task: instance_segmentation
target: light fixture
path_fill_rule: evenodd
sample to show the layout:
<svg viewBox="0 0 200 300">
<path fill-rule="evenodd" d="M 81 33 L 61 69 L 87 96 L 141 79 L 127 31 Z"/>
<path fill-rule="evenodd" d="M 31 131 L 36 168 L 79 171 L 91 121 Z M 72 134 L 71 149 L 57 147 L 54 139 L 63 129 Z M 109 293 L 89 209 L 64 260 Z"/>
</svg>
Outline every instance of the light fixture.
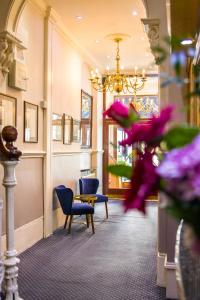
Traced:
<svg viewBox="0 0 200 300">
<path fill-rule="evenodd" d="M 106 37 L 110 39 L 111 39 L 117 44 L 116 53 L 116 73 L 109 73 L 107 69 L 107 74 L 106 74 L 101 77 L 98 71 L 99 70 L 93 71 L 92 69 L 91 74 L 91 76 L 89 80 L 90 80 L 94 89 L 100 92 L 107 92 L 121 94 L 119 93 L 128 94 L 132 94 L 136 96 L 137 91 L 143 89 L 146 79 L 145 72 L 145 70 L 142 71 L 142 73 L 138 72 L 138 68 L 136 66 L 134 71 L 132 74 L 128 73 L 128 74 L 121 73 L 119 49 L 119 43 L 123 40 L 130 36 L 123 34 L 113 34 Z"/>
<path fill-rule="evenodd" d="M 185 38 L 187 39 L 183 39 L 181 42 L 181 45 L 189 45 L 193 44 L 194 40 L 191 38 Z"/>
<path fill-rule="evenodd" d="M 79 15 L 77 15 L 76 18 L 76 20 L 80 21 L 83 20 L 83 16 Z"/>
<path fill-rule="evenodd" d="M 133 11 L 132 14 L 133 16 L 137 16 L 138 15 L 137 11 Z"/>
</svg>

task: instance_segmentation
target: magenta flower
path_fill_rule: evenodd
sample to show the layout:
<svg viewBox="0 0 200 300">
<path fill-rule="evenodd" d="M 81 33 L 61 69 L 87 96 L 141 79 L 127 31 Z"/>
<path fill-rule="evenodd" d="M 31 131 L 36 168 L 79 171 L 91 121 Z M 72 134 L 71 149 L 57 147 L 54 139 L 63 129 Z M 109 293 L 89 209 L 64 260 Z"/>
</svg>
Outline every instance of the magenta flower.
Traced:
<svg viewBox="0 0 200 300">
<path fill-rule="evenodd" d="M 151 152 L 147 151 L 143 154 L 139 154 L 138 160 L 136 162 L 131 180 L 131 186 L 130 190 L 128 190 L 126 194 L 126 198 L 124 202 L 124 206 L 126 211 L 130 209 L 137 209 L 143 213 L 145 214 L 145 201 L 149 195 L 150 195 L 156 192 L 157 190 L 158 181 L 159 177 L 156 172 L 156 168 L 153 164 L 152 159 L 153 159 L 153 155 Z"/>
<path fill-rule="evenodd" d="M 103 114 L 105 117 L 106 115 L 116 121 L 120 124 L 124 119 L 128 118 L 129 114 L 129 110 L 127 106 L 123 105 L 119 100 L 116 100 Z"/>
<path fill-rule="evenodd" d="M 171 118 L 174 107 L 172 106 L 168 106 L 168 107 L 162 110 L 159 117 L 153 116 L 153 118 L 147 122 L 142 124 L 140 123 L 134 123 L 130 129 L 126 129 L 126 131 L 128 138 L 119 143 L 123 146 L 127 145 L 131 145 L 138 142 L 142 142 L 151 143 L 151 145 L 155 145 L 155 147 L 157 143 L 157 139 L 164 133 L 165 127 L 167 123 Z"/>
<path fill-rule="evenodd" d="M 169 193 L 173 195 L 178 199 L 186 201 L 190 201 L 200 196 L 200 155 L 199 157 L 200 149 L 200 135 L 198 135 L 193 141 L 192 143 L 182 148 L 173 150 L 168 153 L 157 169 L 157 173 L 160 177 L 164 179 L 166 188 Z"/>
</svg>

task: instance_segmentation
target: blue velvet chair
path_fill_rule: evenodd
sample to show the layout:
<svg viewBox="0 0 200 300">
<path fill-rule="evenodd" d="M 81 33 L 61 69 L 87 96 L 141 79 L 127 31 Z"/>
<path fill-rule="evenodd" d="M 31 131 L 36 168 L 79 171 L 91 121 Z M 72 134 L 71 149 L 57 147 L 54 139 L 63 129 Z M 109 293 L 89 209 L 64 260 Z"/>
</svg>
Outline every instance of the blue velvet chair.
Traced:
<svg viewBox="0 0 200 300">
<path fill-rule="evenodd" d="M 82 178 L 78 180 L 80 181 L 79 182 L 80 194 L 90 194 L 96 196 L 97 198 L 95 201 L 95 203 L 99 203 L 104 202 L 105 204 L 106 214 L 106 218 L 108 218 L 108 207 L 107 205 L 108 201 L 108 197 L 104 195 L 100 194 L 97 194 L 97 192 L 99 185 L 99 180 L 96 178 Z"/>
<path fill-rule="evenodd" d="M 88 217 L 90 216 L 91 217 L 91 221 L 93 234 L 95 233 L 93 220 L 94 208 L 92 205 L 85 203 L 73 203 L 73 191 L 69 188 L 68 188 L 63 185 L 58 185 L 55 189 L 57 196 L 61 206 L 63 212 L 66 216 L 64 227 L 64 229 L 66 228 L 68 217 L 70 217 L 68 231 L 69 234 L 71 231 L 71 226 L 74 214 L 75 215 L 86 215 L 87 228 L 88 226 L 89 228 L 89 221 Z"/>
</svg>

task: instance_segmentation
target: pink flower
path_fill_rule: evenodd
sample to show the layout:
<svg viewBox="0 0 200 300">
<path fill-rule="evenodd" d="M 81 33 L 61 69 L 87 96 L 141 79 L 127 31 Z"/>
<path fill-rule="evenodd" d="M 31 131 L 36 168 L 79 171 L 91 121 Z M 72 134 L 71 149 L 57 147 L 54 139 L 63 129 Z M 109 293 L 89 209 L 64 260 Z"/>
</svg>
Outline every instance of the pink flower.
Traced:
<svg viewBox="0 0 200 300">
<path fill-rule="evenodd" d="M 171 118 L 172 113 L 174 108 L 173 106 L 168 106 L 168 107 L 162 110 L 159 117 L 153 116 L 153 118 L 147 122 L 142 124 L 143 123 L 134 123 L 131 127 L 130 129 L 126 129 L 126 131 L 128 138 L 119 143 L 123 146 L 127 145 L 131 145 L 138 142 L 142 142 L 151 143 L 151 145 L 156 145 L 157 143 L 157 139 L 163 134 L 165 127 L 167 123 Z"/>
<path fill-rule="evenodd" d="M 103 113 L 104 117 L 107 116 L 111 118 L 117 122 L 120 126 L 124 128 L 128 128 L 139 118 L 137 113 L 133 106 L 131 105 L 130 104 L 130 109 L 119 101 L 120 100 L 117 100 Z"/>
<path fill-rule="evenodd" d="M 129 114 L 129 110 L 127 106 L 123 105 L 119 100 L 116 100 L 103 114 L 104 116 L 108 115 L 107 116 L 118 122 L 121 119 L 128 118 Z"/>
<path fill-rule="evenodd" d="M 159 176 L 157 175 L 155 169 L 157 168 L 153 165 L 152 158 L 153 160 L 153 155 L 151 152 L 147 151 L 143 154 L 139 154 L 138 160 L 136 162 L 131 180 L 131 187 L 126 194 L 126 198 L 124 202 L 124 206 L 126 211 L 130 209 L 137 209 L 145 214 L 145 201 L 149 195 L 153 194 L 157 191 L 157 187 Z"/>
</svg>

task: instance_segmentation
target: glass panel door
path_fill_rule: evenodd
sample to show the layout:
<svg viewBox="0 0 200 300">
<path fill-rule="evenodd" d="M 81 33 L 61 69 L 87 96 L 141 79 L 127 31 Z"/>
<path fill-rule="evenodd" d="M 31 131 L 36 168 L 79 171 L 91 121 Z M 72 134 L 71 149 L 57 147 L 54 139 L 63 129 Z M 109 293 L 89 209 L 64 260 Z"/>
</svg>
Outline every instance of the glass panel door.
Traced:
<svg viewBox="0 0 200 300">
<path fill-rule="evenodd" d="M 131 146 L 125 148 L 119 145 L 119 142 L 126 138 L 126 135 L 122 128 L 115 124 L 111 123 L 108 120 L 105 127 L 105 137 L 104 152 L 105 150 L 104 157 L 104 185 L 105 193 L 110 194 L 119 194 L 124 193 L 124 189 L 128 189 L 130 186 L 130 180 L 124 177 L 117 177 L 111 174 L 106 171 L 108 165 L 123 164 L 130 166 L 134 163 L 135 154 L 136 155 Z"/>
</svg>

